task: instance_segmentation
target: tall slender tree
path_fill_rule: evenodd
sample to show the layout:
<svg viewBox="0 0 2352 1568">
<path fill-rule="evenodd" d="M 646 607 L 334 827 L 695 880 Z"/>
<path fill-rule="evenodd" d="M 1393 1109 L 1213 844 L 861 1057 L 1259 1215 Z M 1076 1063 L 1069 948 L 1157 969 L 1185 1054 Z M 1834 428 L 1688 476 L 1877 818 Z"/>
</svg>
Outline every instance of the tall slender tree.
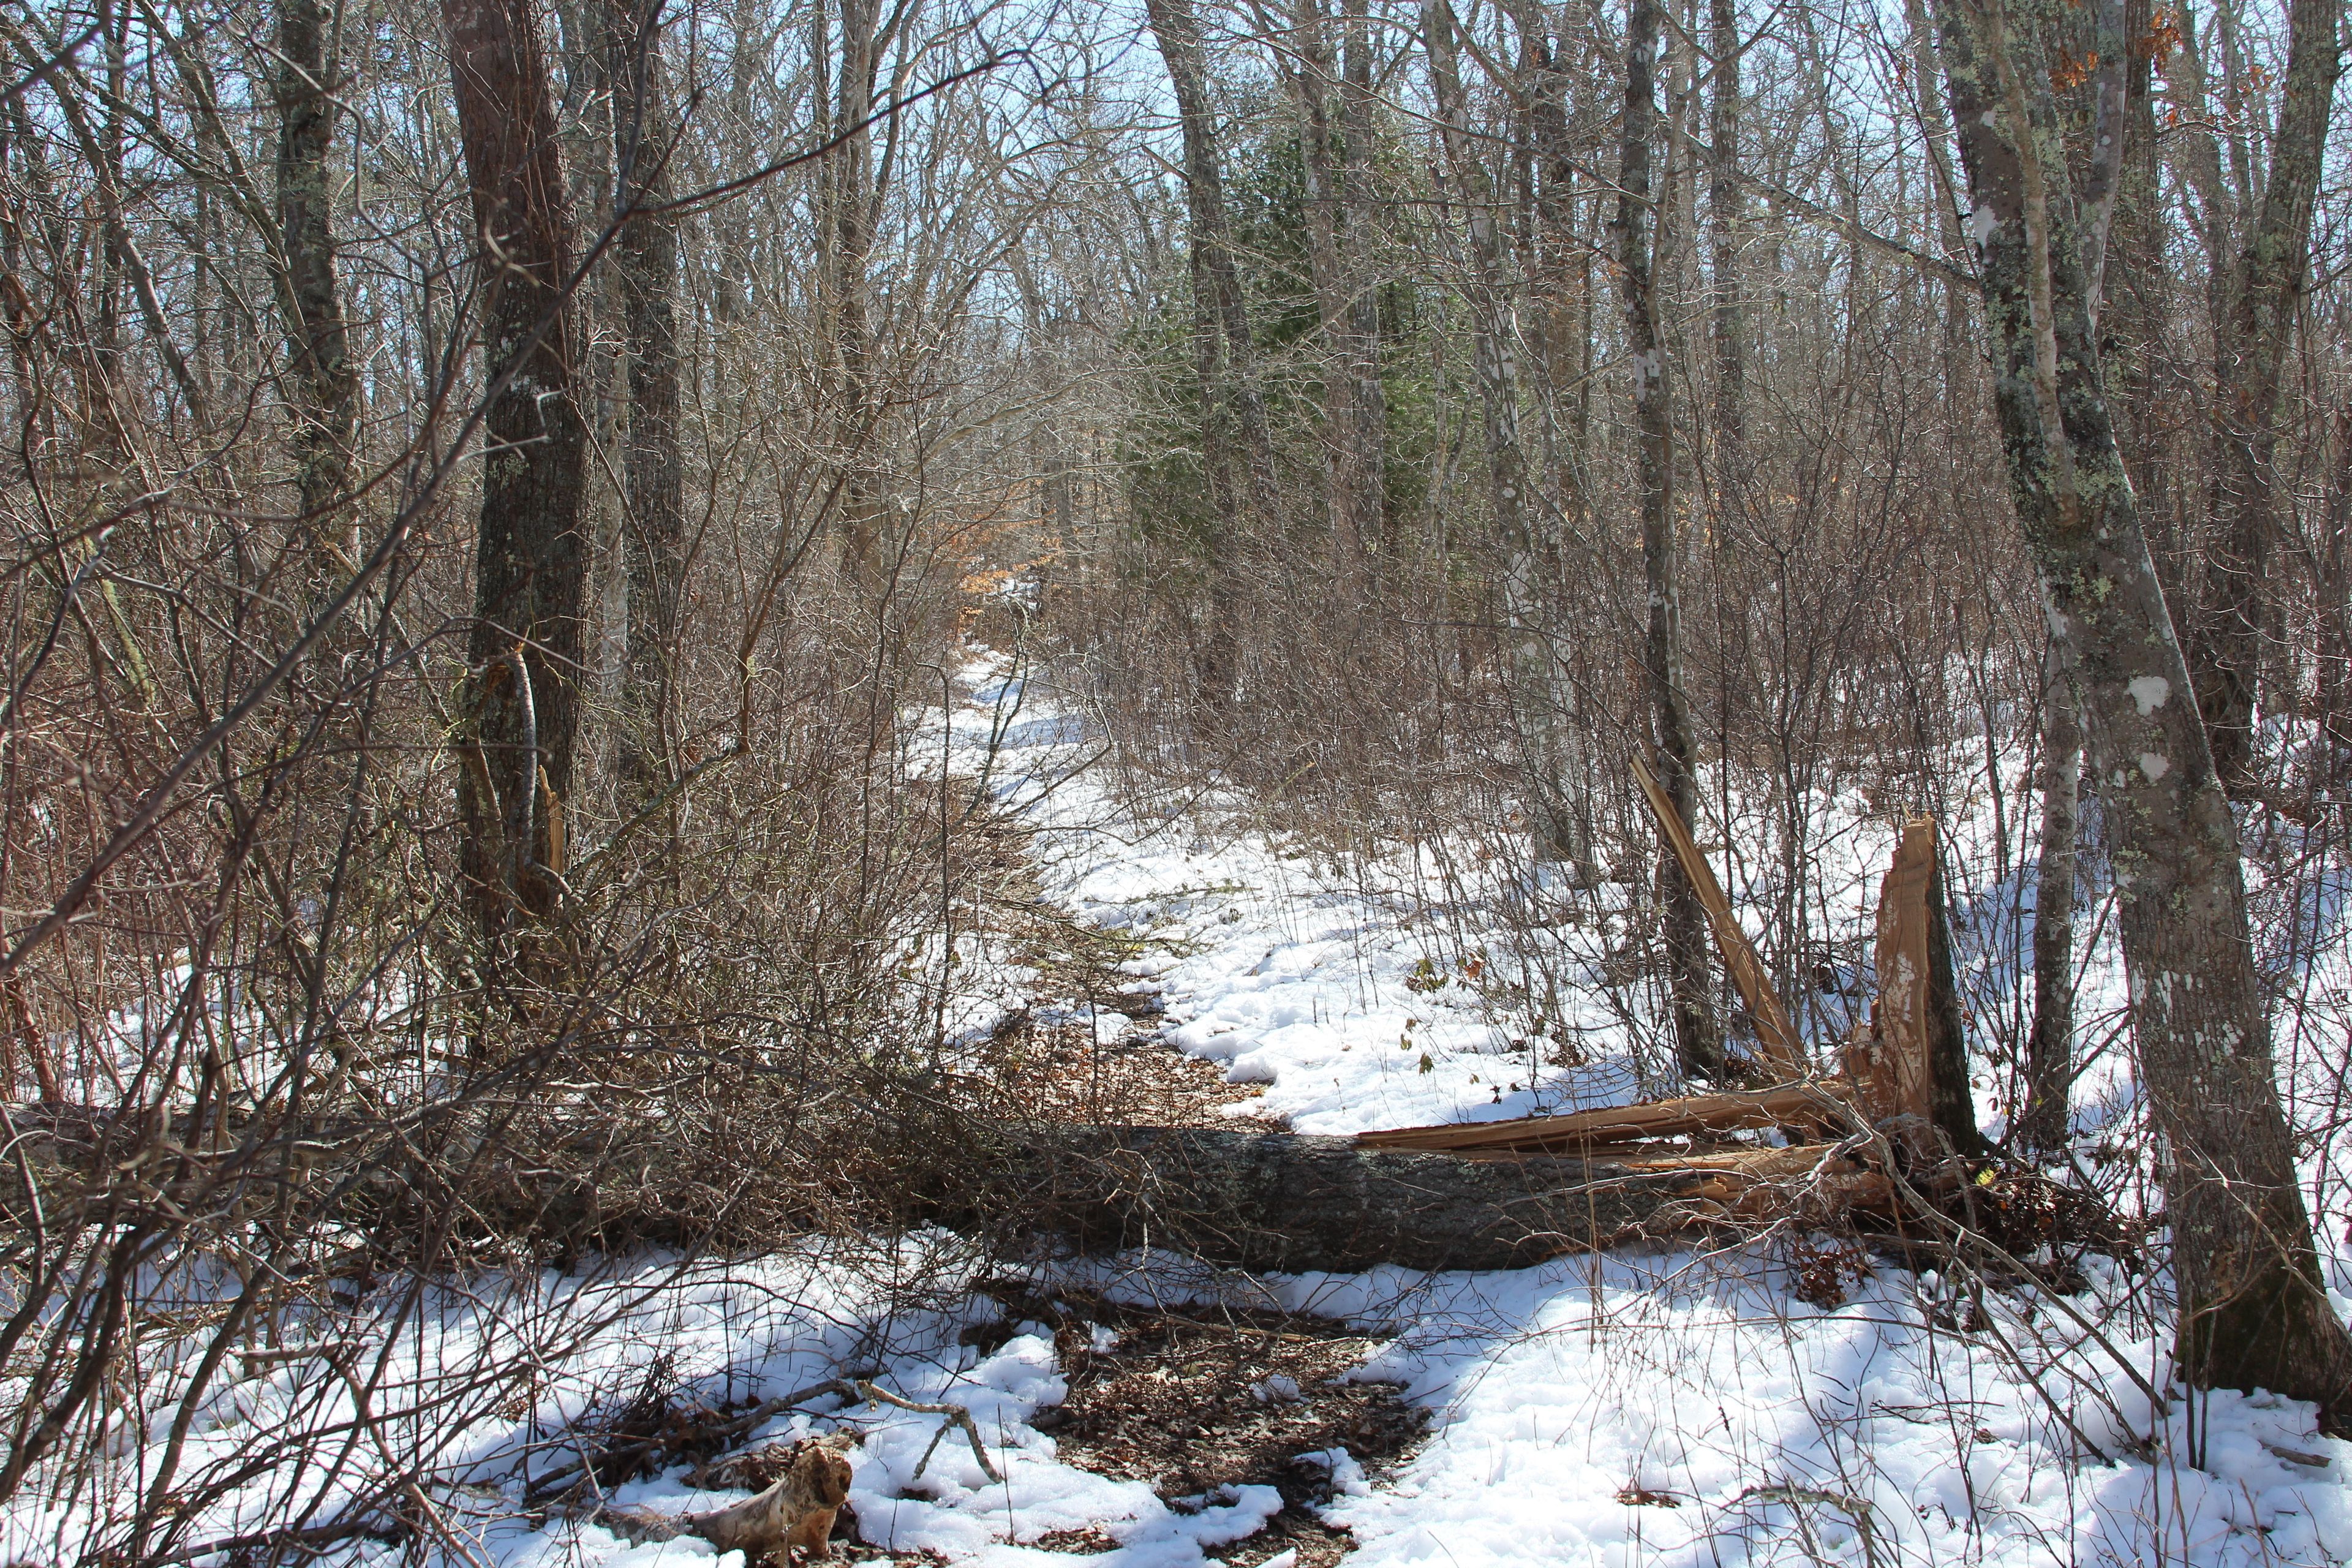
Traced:
<svg viewBox="0 0 2352 1568">
<path fill-rule="evenodd" d="M 1184 161 L 1195 374 L 1202 413 L 1202 447 L 1215 521 L 1207 550 L 1214 599 L 1200 677 L 1213 703 L 1229 692 L 1234 673 L 1228 665 L 1239 549 L 1244 536 L 1272 522 L 1277 507 L 1273 443 L 1256 374 L 1256 357 L 1233 238 L 1203 42 L 1190 0 L 1147 0 L 1147 13 L 1167 69 L 1178 110 Z"/>
<path fill-rule="evenodd" d="M 1509 642 L 1513 708 L 1538 859 L 1569 866 L 1583 878 L 1591 875 L 1591 850 L 1574 792 L 1585 771 L 1568 685 L 1545 618 L 1536 531 L 1539 505 L 1520 426 L 1519 322 L 1498 184 L 1486 165 L 1483 143 L 1472 138 L 1453 10 L 1447 0 L 1426 0 L 1422 19 L 1442 141 L 1442 189 L 1470 239 L 1465 264 L 1473 322 L 1473 360 L 1483 418 L 1490 508 L 1504 553 L 1501 586 Z"/>
<path fill-rule="evenodd" d="M 276 96 L 280 122 L 276 167 L 278 227 L 287 279 L 286 294 L 296 314 L 289 328 L 299 503 L 308 529 L 323 542 L 335 542 L 338 507 L 349 491 L 358 420 L 359 385 L 337 274 L 329 166 L 340 82 L 331 49 L 332 17 L 323 0 L 281 0 L 278 16 Z"/>
<path fill-rule="evenodd" d="M 2224 784 L 2242 790 L 2253 762 L 2253 724 L 2260 678 L 2278 636 L 2269 574 L 2279 483 L 2275 469 L 2278 415 L 2290 344 L 2310 265 L 2310 237 L 2335 90 L 2341 72 L 2341 0 L 2294 0 L 2289 8 L 2288 59 L 2258 213 L 2221 280 L 2216 301 L 2213 414 L 2214 461 L 2209 492 L 2214 542 L 2191 639 L 2198 699 Z"/>
<path fill-rule="evenodd" d="M 2015 1121 L 2021 1142 L 2029 1149 L 2048 1153 L 2062 1149 L 2068 1125 L 2069 1094 L 2074 1073 L 2074 909 L 2078 883 L 2079 792 L 2083 756 L 2082 733 L 2073 673 L 2064 664 L 2069 648 L 2064 638 L 2052 637 L 2047 645 L 2042 664 L 2039 847 L 2034 921 L 2032 932 L 2033 1007 L 2025 1053 L 2025 1102 Z"/>
<path fill-rule="evenodd" d="M 1377 546 L 1382 500 L 1378 433 L 1384 417 L 1379 404 L 1376 352 L 1357 341 L 1365 322 L 1358 305 L 1370 288 L 1360 253 L 1370 238 L 1359 195 L 1349 186 L 1365 179 L 1361 147 L 1345 148 L 1343 142 L 1368 133 L 1369 126 L 1348 127 L 1349 110 L 1334 94 L 1340 77 L 1322 0 L 1297 0 L 1293 15 L 1286 73 L 1298 107 L 1310 274 L 1324 347 L 1324 425 L 1326 503 L 1341 593 L 1354 598 L 1362 595 L 1368 553 Z M 1368 353 L 1375 357 L 1374 374 L 1367 377 L 1364 362 Z M 1375 406 L 1359 407 L 1369 395 Z"/>
<path fill-rule="evenodd" d="M 1707 187 L 1713 297 L 1709 328 L 1715 371 L 1713 418 L 1717 491 L 1738 508 L 1744 507 L 1748 479 L 1746 431 L 1746 331 L 1743 320 L 1743 252 L 1748 206 L 1739 163 L 1743 131 L 1742 42 L 1736 0 L 1709 0 L 1708 47 L 1712 58 L 1713 89 L 1708 101 L 1709 153 Z"/>
<path fill-rule="evenodd" d="M 587 551 L 580 526 L 587 454 L 583 422 L 572 396 L 567 297 L 573 281 L 573 237 L 543 46 L 530 0 L 442 0 L 477 240 L 481 344 L 488 388 L 481 501 L 458 804 L 466 825 L 465 868 L 478 921 L 495 944 L 555 912 L 565 860 L 565 820 L 578 724 Z"/>
<path fill-rule="evenodd" d="M 1643 669 L 1658 780 L 1685 823 L 1696 823 L 1697 795 L 1693 731 L 1683 679 L 1678 531 L 1675 498 L 1675 414 L 1655 251 L 1667 208 L 1654 192 L 1652 151 L 1658 131 L 1655 72 L 1664 15 L 1657 0 L 1633 0 L 1625 37 L 1624 89 L 1615 235 L 1621 293 L 1624 308 L 1627 363 L 1637 429 L 1637 486 L 1647 609 Z M 1677 1058 L 1685 1073 L 1713 1078 L 1723 1070 L 1722 1047 L 1712 998 L 1705 913 L 1696 892 L 1670 853 L 1660 867 Z"/>
<path fill-rule="evenodd" d="M 684 571 L 685 527 L 679 429 L 679 360 L 676 299 L 678 279 L 678 222 L 667 205 L 674 130 L 669 122 L 661 45 L 660 0 L 606 0 L 607 73 L 613 88 L 615 253 L 627 366 L 628 408 L 623 541 L 629 588 L 622 687 L 622 773 L 639 790 L 657 787 L 668 773 L 667 736 Z"/>
</svg>

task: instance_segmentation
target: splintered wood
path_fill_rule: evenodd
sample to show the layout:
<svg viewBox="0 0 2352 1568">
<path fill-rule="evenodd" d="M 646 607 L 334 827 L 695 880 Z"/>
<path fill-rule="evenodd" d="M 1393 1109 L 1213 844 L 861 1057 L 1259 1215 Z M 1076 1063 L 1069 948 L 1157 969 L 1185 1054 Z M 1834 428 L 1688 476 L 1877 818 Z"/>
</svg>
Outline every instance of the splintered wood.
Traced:
<svg viewBox="0 0 2352 1568">
<path fill-rule="evenodd" d="M 1835 1174 L 1857 1206 L 1885 1206 L 1885 1176 L 1865 1172 L 1818 1140 L 1864 1124 L 1885 1133 L 1910 1157 L 1933 1157 L 1928 1025 L 1930 887 L 1936 858 L 1936 828 L 1924 816 L 1908 822 L 1881 889 L 1875 959 L 1879 987 L 1867 1016 L 1845 1044 L 1839 1077 L 1807 1077 L 1796 1034 L 1763 968 L 1677 812 L 1637 757 L 1633 766 L 1662 828 L 1707 910 L 1726 966 L 1747 1002 L 1769 1059 L 1794 1080 L 1759 1090 L 1724 1092 L 1515 1121 L 1381 1130 L 1358 1134 L 1359 1144 L 1376 1149 L 1449 1152 L 1471 1160 L 1554 1157 L 1608 1160 L 1619 1167 L 1717 1170 L 1743 1194 L 1741 1213 L 1771 1201 L 1777 1182 L 1794 1170 Z M 1725 1135 L 1769 1128 L 1785 1130 L 1795 1146 L 1774 1150 L 1721 1142 Z M 1689 1141 L 1688 1148 L 1665 1148 L 1670 1140 Z"/>
<path fill-rule="evenodd" d="M 1837 1103 L 1824 1089 L 1808 1082 L 1762 1090 L 1726 1092 L 1566 1114 L 1501 1121 L 1370 1131 L 1358 1134 L 1359 1142 L 1372 1147 L 1471 1152 L 1570 1153 L 1644 1141 L 1819 1121 L 1836 1113 Z"/>
<path fill-rule="evenodd" d="M 1884 882 L 1878 909 L 1875 961 L 1877 989 L 1866 1024 L 1857 1026 L 1843 1055 L 1846 1076 L 1853 1082 L 1854 1103 L 1867 1120 L 1918 1154 L 1931 1152 L 1931 1106 L 1927 1044 L 1929 923 L 1928 891 L 1936 859 L 1936 833 L 1931 820 L 1918 816 L 1908 823 Z"/>
<path fill-rule="evenodd" d="M 1712 870 L 1670 798 L 1638 754 L 1631 758 L 1633 773 L 1684 873 L 1698 895 L 1720 956 L 1753 1021 L 1760 1047 L 1775 1071 L 1793 1079 L 1804 1072 L 1801 1044 L 1759 958 L 1738 921 Z"/>
</svg>

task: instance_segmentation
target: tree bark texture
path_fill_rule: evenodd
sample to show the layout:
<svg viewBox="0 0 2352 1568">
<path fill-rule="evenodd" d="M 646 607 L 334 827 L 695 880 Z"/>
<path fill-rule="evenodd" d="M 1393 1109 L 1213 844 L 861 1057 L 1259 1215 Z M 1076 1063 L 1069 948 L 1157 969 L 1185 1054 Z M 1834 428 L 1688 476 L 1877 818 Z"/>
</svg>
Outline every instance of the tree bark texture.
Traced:
<svg viewBox="0 0 2352 1568">
<path fill-rule="evenodd" d="M 1507 621 L 1513 708 L 1537 858 L 1591 873 L 1592 854 L 1575 793 L 1584 770 L 1572 714 L 1572 697 L 1551 646 L 1540 586 L 1530 468 L 1519 427 L 1518 330 L 1516 292 L 1507 272 L 1509 256 L 1497 217 L 1498 194 L 1469 132 L 1451 8 L 1445 0 L 1430 0 L 1423 15 L 1444 150 L 1442 197 L 1458 206 L 1470 238 L 1467 291 L 1473 317 L 1473 361 L 1481 400 L 1491 509 L 1496 533 L 1506 547 L 1502 592 Z"/>
<path fill-rule="evenodd" d="M 1931 1118 L 1942 1142 L 1961 1157 L 1974 1159 L 1990 1152 L 1978 1122 L 1968 1053 L 1964 1010 L 1958 991 L 1952 952 L 1949 901 L 1944 872 L 1945 858 L 1939 837 L 1933 837 L 1925 892 L 1927 921 L 1927 973 L 1926 1042 L 1929 1068 Z"/>
<path fill-rule="evenodd" d="M 1885 1173 L 1849 1159 L 1832 1142 L 1668 1152 L 1653 1144 L 1541 1153 L 1492 1147 L 1465 1153 L 1378 1145 L 1366 1140 L 1243 1130 L 969 1122 L 940 1126 L 907 1174 L 905 1218 L 1094 1252 L 1153 1247 L 1251 1270 L 1487 1269 L 1524 1267 L 1565 1253 L 1636 1243 L 1716 1223 L 1833 1222 L 1848 1212 L 1891 1213 L 1895 1196 Z M 439 1127 L 425 1145 L 373 1123 L 310 1130 L 320 1162 L 345 1172 L 327 1213 L 384 1235 L 478 1226 L 569 1247 L 772 1247 L 778 1226 L 805 1222 L 810 1194 L 794 1180 L 761 1187 L 775 1130 L 733 1127 L 746 1143 L 670 1124 L 593 1122 L 555 1114 Z M 42 1180 L 82 1181 L 114 1169 L 121 1149 L 152 1131 L 126 1126 L 110 1107 L 16 1108 L 23 1154 Z M 268 1176 L 282 1139 L 203 1148 L 167 1185 L 163 1201 Z M 1818 1088 L 1798 1085 L 1771 1096 L 1727 1097 L 1770 1103 L 1680 1118 L 1685 1131 L 1768 1125 L 1829 1100 Z M 1644 1134 L 1674 1136 L 1675 1106 L 1626 1109 Z M 22 1222 L 20 1197 L 0 1190 L 0 1221 Z"/>
<path fill-rule="evenodd" d="M 1341 444 L 1341 460 L 1348 472 L 1344 488 L 1356 512 L 1353 525 L 1357 544 L 1369 560 L 1380 552 L 1386 529 L 1387 400 L 1381 363 L 1382 342 L 1376 255 L 1381 228 L 1373 170 L 1377 97 L 1373 76 L 1373 48 L 1366 0 L 1346 0 L 1340 93 L 1339 258 L 1346 297 L 1341 374 L 1351 384 L 1348 406 L 1351 426 Z"/>
<path fill-rule="evenodd" d="M 877 197 L 872 131 L 866 123 L 874 113 L 877 73 L 886 50 L 881 0 L 838 0 L 838 48 L 821 36 L 812 38 L 813 58 L 834 58 L 830 124 L 842 142 L 821 164 L 821 258 L 835 409 L 833 440 L 841 464 L 839 521 L 845 563 L 855 578 L 876 586 L 886 499 L 872 458 L 880 416 L 875 377 L 871 269 L 877 234 Z M 821 4 L 812 10 L 812 26 L 822 36 L 827 7 Z"/>
<path fill-rule="evenodd" d="M 1344 67 L 1335 59 L 1322 0 L 1297 0 L 1294 14 L 1294 64 L 1287 72 L 1299 109 L 1311 274 L 1325 350 L 1323 373 L 1326 500 L 1337 575 L 1348 598 L 1360 597 L 1371 558 L 1378 549 L 1384 516 L 1385 394 L 1380 377 L 1377 301 L 1368 253 L 1376 237 L 1371 213 L 1370 142 L 1372 134 L 1370 47 L 1359 0 L 1345 21 Z"/>
<path fill-rule="evenodd" d="M 1714 58 L 1714 86 L 1708 107 L 1709 157 L 1707 191 L 1714 297 L 1709 327 L 1715 363 L 1714 417 L 1717 491 L 1738 510 L 1746 508 L 1748 476 L 1745 412 L 1746 388 L 1741 252 L 1746 226 L 1746 199 L 1738 165 L 1742 112 L 1739 28 L 1736 0 L 1709 0 L 1709 49 Z"/>
<path fill-rule="evenodd" d="M 2289 13 L 2289 52 L 2268 176 L 2258 214 L 2231 268 L 2216 268 L 2227 292 L 2215 316 L 2214 462 L 2209 492 L 2214 538 L 2194 625 L 2192 673 L 2217 766 L 2225 786 L 2242 794 L 2255 759 L 2254 718 L 2261 672 L 2278 637 L 2267 583 L 2279 482 L 2274 465 L 2278 408 L 2297 309 L 2309 272 L 2311 227 L 2333 98 L 2341 68 L 2340 0 L 2294 0 Z"/>
<path fill-rule="evenodd" d="M 667 199 L 670 126 L 660 44 L 659 0 L 608 0 L 606 12 L 608 74 L 613 86 L 616 219 L 621 226 L 614 245 L 628 368 L 628 422 L 625 452 L 626 514 L 623 532 L 628 580 L 628 606 L 622 679 L 622 775 L 639 793 L 654 792 L 667 781 L 673 656 L 681 612 L 685 541 L 677 331 L 678 239 L 676 216 L 660 210 Z"/>
<path fill-rule="evenodd" d="M 480 252 L 481 331 L 488 391 L 476 571 L 476 616 L 468 645 L 467 732 L 462 742 L 459 805 L 466 826 L 465 869 L 480 923 L 495 942 L 523 918 L 542 919 L 554 910 L 564 860 L 563 805 L 571 791 L 583 645 L 586 551 L 579 524 L 585 477 L 584 427 L 572 396 L 565 292 L 572 268 L 572 235 L 544 54 L 529 0 L 444 0 L 462 144 Z"/>
<path fill-rule="evenodd" d="M 1643 665 L 1658 780 L 1685 824 L 1697 822 L 1693 734 L 1682 678 L 1672 395 L 1654 265 L 1654 242 L 1664 206 L 1654 198 L 1651 159 L 1657 124 L 1654 73 L 1663 15 L 1657 0 L 1633 0 L 1628 22 L 1616 235 L 1632 389 L 1637 425 L 1637 478 L 1648 610 Z M 1695 889 L 1670 856 L 1660 870 L 1678 1064 L 1685 1074 L 1713 1078 L 1721 1071 L 1724 1058 L 1711 995 L 1705 913 Z"/>
<path fill-rule="evenodd" d="M 1539 0 L 1507 0 L 1520 50 L 1519 66 L 1535 179 L 1534 292 L 1542 304 L 1531 338 L 1538 351 L 1547 466 L 1565 546 L 1584 542 L 1591 518 L 1591 482 L 1586 463 L 1590 442 L 1585 384 L 1591 350 L 1590 247 L 1579 232 L 1573 202 L 1577 178 L 1570 118 L 1570 73 L 1550 32 L 1550 16 Z"/>
<path fill-rule="evenodd" d="M 348 329 L 338 284 L 328 162 L 333 138 L 337 73 L 330 54 L 331 8 L 320 0 L 282 0 L 278 7 L 277 100 L 280 125 L 276 170 L 278 220 L 295 320 L 289 322 L 299 503 L 308 530 L 323 544 L 338 543 L 334 513 L 349 490 L 358 421 L 359 377 L 351 358 Z"/>
<path fill-rule="evenodd" d="M 1999 8 L 1977 0 L 1937 0 L 1946 80 L 1973 202 L 1997 409 L 2018 516 L 2047 599 L 2053 635 L 2066 640 L 2078 680 L 2087 752 L 2110 831 L 2141 1079 L 2166 1154 L 2163 1172 L 2179 1296 L 2177 1363 L 2192 1384 L 2269 1388 L 2318 1403 L 2340 1421 L 2352 1394 L 2352 1341 L 2327 1305 L 2273 1063 L 2268 1010 L 2253 968 L 2236 826 L 2220 782 L 2107 414 L 2084 268 L 2083 234 L 2049 85 L 2053 4 Z"/>
<path fill-rule="evenodd" d="M 1811 1147 L 1741 1152 L 1712 1160 L 1622 1154 L 1580 1159 L 1517 1154 L 1489 1158 L 1361 1147 L 1354 1139 L 1218 1130 L 1080 1127 L 1040 1130 L 1013 1174 L 1025 1222 L 1089 1253 L 1145 1247 L 1178 1250 L 1216 1264 L 1255 1270 L 1360 1270 L 1383 1263 L 1427 1270 L 1517 1268 L 1558 1255 L 1671 1235 L 1694 1225 L 1795 1212 L 1811 1197 L 1825 1205 L 1881 1206 L 1883 1180 Z"/>
<path fill-rule="evenodd" d="M 2066 642 L 2053 637 L 2044 653 L 2042 721 L 2041 798 L 2037 891 L 2032 942 L 2034 984 L 2032 1018 L 2026 1047 L 2024 1104 L 2017 1121 L 2024 1147 L 2047 1153 L 2063 1148 L 2074 1066 L 2074 910 L 2078 878 L 2079 794 L 2083 744 L 2077 700 L 2071 674 L 2063 664 Z"/>
</svg>

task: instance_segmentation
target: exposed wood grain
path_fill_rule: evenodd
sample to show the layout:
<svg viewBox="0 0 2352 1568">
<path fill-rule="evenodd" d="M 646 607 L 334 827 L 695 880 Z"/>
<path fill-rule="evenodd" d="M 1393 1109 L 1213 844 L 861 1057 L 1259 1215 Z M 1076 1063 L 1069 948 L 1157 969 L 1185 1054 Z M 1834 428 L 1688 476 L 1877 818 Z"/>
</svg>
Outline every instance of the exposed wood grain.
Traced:
<svg viewBox="0 0 2352 1568">
<path fill-rule="evenodd" d="M 1798 1078 L 1805 1072 L 1801 1044 L 1759 955 L 1739 925 L 1705 856 L 1700 853 L 1687 827 L 1660 784 L 1638 755 L 1630 758 L 1633 771 L 1685 874 L 1699 896 L 1720 955 L 1749 1014 L 1768 1062 L 1782 1077 Z"/>
</svg>

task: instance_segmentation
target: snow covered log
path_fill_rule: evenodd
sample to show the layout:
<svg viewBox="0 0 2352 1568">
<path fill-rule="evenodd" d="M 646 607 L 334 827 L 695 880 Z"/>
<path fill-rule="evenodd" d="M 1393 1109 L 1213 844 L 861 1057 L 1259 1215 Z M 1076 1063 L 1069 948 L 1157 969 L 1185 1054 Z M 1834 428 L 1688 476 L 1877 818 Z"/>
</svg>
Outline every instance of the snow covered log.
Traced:
<svg viewBox="0 0 2352 1568">
<path fill-rule="evenodd" d="M 1517 1268 L 1559 1255 L 1670 1236 L 1697 1226 L 1892 1208 L 1889 1182 L 1826 1145 L 1674 1153 L 1633 1150 L 1585 1158 L 1431 1152 L 1370 1148 L 1355 1139 L 1222 1130 L 1068 1126 L 1039 1130 L 1022 1159 L 1027 1225 L 1090 1252 L 1148 1247 L 1182 1251 L 1213 1263 L 1258 1270 L 1359 1270 L 1383 1263 L 1432 1270 Z"/>
</svg>

